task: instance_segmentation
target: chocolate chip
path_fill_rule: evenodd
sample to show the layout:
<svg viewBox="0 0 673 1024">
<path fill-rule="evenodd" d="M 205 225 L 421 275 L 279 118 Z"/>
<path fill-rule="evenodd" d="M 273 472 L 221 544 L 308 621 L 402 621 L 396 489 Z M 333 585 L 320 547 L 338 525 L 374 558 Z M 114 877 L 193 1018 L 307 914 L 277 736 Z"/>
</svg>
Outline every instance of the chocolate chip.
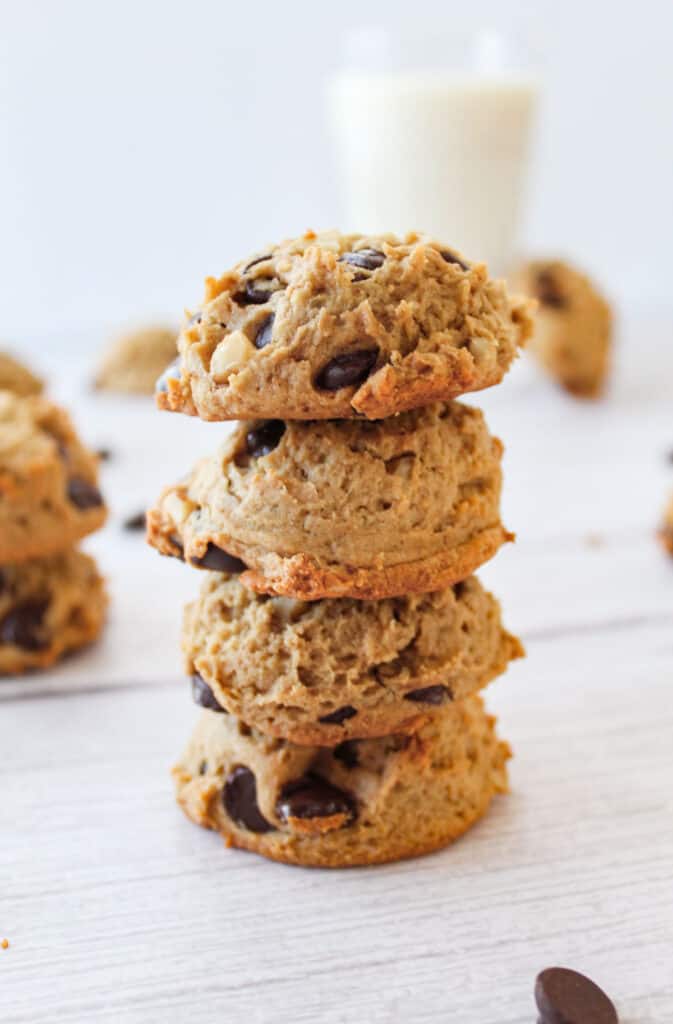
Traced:
<svg viewBox="0 0 673 1024">
<path fill-rule="evenodd" d="M 272 254 L 265 254 L 255 258 L 248 263 L 245 267 L 243 273 L 247 273 L 251 268 L 261 263 L 271 259 Z"/>
<path fill-rule="evenodd" d="M 192 326 L 201 323 L 202 319 L 202 311 L 198 311 L 191 315 L 188 321 L 188 325 Z"/>
<path fill-rule="evenodd" d="M 243 572 L 247 567 L 243 561 L 220 548 L 214 544 L 209 542 L 205 554 L 200 557 L 194 557 L 190 558 L 190 563 L 194 566 L 218 572 L 233 574 L 237 574 Z"/>
<path fill-rule="evenodd" d="M 146 515 L 144 511 L 141 511 L 125 519 L 123 523 L 123 529 L 130 532 L 136 532 L 144 530 L 146 526 Z"/>
<path fill-rule="evenodd" d="M 237 824 L 253 832 L 262 833 L 273 831 L 273 827 L 262 815 L 257 802 L 256 781 L 254 774 L 249 768 L 241 765 L 234 768 L 227 778 L 223 794 L 223 804 L 230 818 Z"/>
<path fill-rule="evenodd" d="M 333 749 L 333 757 L 340 761 L 349 769 L 353 769 L 357 767 L 359 763 L 358 750 L 358 741 L 354 740 L 346 740 Z"/>
<path fill-rule="evenodd" d="M 257 349 L 262 349 L 271 343 L 275 316 L 272 312 L 260 322 L 254 341 L 254 344 Z"/>
<path fill-rule="evenodd" d="M 442 250 L 440 254 L 443 260 L 448 263 L 460 266 L 464 271 L 468 271 L 471 267 L 454 253 L 448 250 Z"/>
<path fill-rule="evenodd" d="M 99 507 L 103 504 L 103 499 L 101 493 L 95 485 L 83 478 L 77 477 L 73 477 L 68 481 L 67 488 L 67 494 L 69 499 L 78 509 L 83 510 Z"/>
<path fill-rule="evenodd" d="M 103 447 L 96 450 L 95 454 L 101 462 L 107 462 L 111 460 L 113 455 L 112 450 L 108 448 Z"/>
<path fill-rule="evenodd" d="M 543 305 L 554 308 L 564 308 L 567 304 L 567 300 L 561 290 L 555 277 L 551 271 L 547 270 L 541 270 L 537 275 L 535 285 L 535 291 L 537 297 Z"/>
<path fill-rule="evenodd" d="M 252 281 L 246 281 L 242 289 L 234 294 L 233 298 L 236 303 L 243 306 L 262 304 L 268 302 L 273 290 L 273 279 L 265 278 L 258 278 Z M 269 287 L 259 287 L 265 283 Z"/>
<path fill-rule="evenodd" d="M 49 640 L 44 629 L 44 617 L 49 604 L 48 600 L 34 601 L 25 602 L 16 606 L 8 612 L 0 622 L 0 643 L 17 646 L 27 651 L 40 651 L 49 646 Z"/>
<path fill-rule="evenodd" d="M 184 561 L 184 547 L 182 543 L 178 537 L 171 535 L 168 539 L 172 545 L 178 549 L 177 553 L 173 552 L 169 553 L 171 557 L 175 557 L 183 561 Z"/>
<path fill-rule="evenodd" d="M 417 689 L 405 694 L 405 699 L 413 702 L 424 703 L 437 706 L 454 699 L 450 689 L 444 685 L 434 685 L 428 687 Z"/>
<path fill-rule="evenodd" d="M 287 821 L 291 818 L 304 819 L 326 818 L 336 816 L 346 816 L 348 824 L 354 820 L 356 813 L 355 802 L 349 794 L 327 782 L 315 774 L 310 773 L 300 779 L 287 784 L 282 790 L 276 805 L 276 812 L 281 820 Z"/>
<path fill-rule="evenodd" d="M 7 586 L 7 580 L 5 575 L 0 568 L 0 596 Z"/>
<path fill-rule="evenodd" d="M 611 1000 L 593 981 L 579 973 L 565 968 L 548 968 L 538 975 L 535 986 L 535 999 L 540 1015 L 539 1024 L 618 1024 L 617 1012 Z"/>
<path fill-rule="evenodd" d="M 358 712 L 354 707 L 348 705 L 338 709 L 333 712 L 319 718 L 319 722 L 323 724 L 340 724 L 356 716 Z"/>
<path fill-rule="evenodd" d="M 176 380 L 180 378 L 180 357 L 178 357 L 166 368 L 158 379 L 155 386 L 155 393 L 166 393 L 168 389 L 168 382 L 170 378 Z"/>
<path fill-rule="evenodd" d="M 348 386 L 352 386 L 362 383 L 369 375 L 376 363 L 378 356 L 378 349 L 361 349 L 350 353 L 346 353 L 336 356 L 323 367 L 318 374 L 315 381 L 316 387 L 322 390 L 335 391 Z"/>
<path fill-rule="evenodd" d="M 202 707 L 218 713 L 227 713 L 225 708 L 220 705 L 215 696 L 212 689 L 198 673 L 194 673 L 191 677 L 191 682 L 192 696 L 194 703 Z"/>
<path fill-rule="evenodd" d="M 385 257 L 383 253 L 377 250 L 369 248 L 365 248 L 357 251 L 346 253 L 340 257 L 340 262 L 345 262 L 350 265 L 371 271 L 379 268 L 385 262 Z"/>
<path fill-rule="evenodd" d="M 286 426 L 282 420 L 267 420 L 246 433 L 246 445 L 248 454 L 253 458 L 257 458 L 267 455 L 276 448 L 285 432 Z"/>
<path fill-rule="evenodd" d="M 198 772 L 199 770 L 199 775 L 203 776 L 207 773 L 208 769 L 208 763 L 205 759 L 200 762 Z"/>
</svg>

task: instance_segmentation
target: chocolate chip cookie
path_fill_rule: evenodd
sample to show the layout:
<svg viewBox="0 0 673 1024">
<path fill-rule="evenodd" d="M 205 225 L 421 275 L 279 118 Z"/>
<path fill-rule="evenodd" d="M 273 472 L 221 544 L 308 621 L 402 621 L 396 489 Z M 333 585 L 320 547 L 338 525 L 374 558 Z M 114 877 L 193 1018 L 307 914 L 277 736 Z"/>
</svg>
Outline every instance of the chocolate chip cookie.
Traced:
<svg viewBox="0 0 673 1024">
<path fill-rule="evenodd" d="M 195 414 L 208 421 L 248 418 L 311 419 L 349 418 L 361 415 L 373 420 L 498 384 L 531 331 L 530 302 L 509 295 L 503 282 L 490 279 L 485 266 L 468 262 L 453 250 L 416 233 L 403 238 L 310 233 L 271 247 L 242 262 L 219 278 L 207 278 L 204 302 L 184 326 L 179 339 L 180 360 L 159 380 L 157 398 L 160 408 Z"/>
<path fill-rule="evenodd" d="M 233 578 L 211 572 L 203 585 L 199 599 L 186 609 L 182 645 L 196 703 L 214 710 L 225 709 L 264 733 L 300 744 L 334 746 L 346 739 L 378 736 L 416 729 L 425 718 L 448 703 L 471 695 L 506 670 L 509 661 L 524 654 L 520 642 L 502 628 L 499 605 L 474 576 L 448 589 L 427 594 L 374 601 L 339 600 L 307 602 L 256 595 Z"/>
<path fill-rule="evenodd" d="M 259 733 L 232 716 L 205 710 L 181 761 L 174 770 L 178 802 L 192 821 L 221 833 L 229 845 L 255 851 L 275 860 L 308 866 L 339 867 L 380 863 L 429 853 L 455 840 L 485 813 L 494 795 L 507 790 L 506 764 L 510 748 L 496 737 L 495 720 L 486 713 L 479 697 L 471 697 L 442 708 L 416 732 L 361 740 L 348 740 L 335 747 L 300 746 Z"/>
<path fill-rule="evenodd" d="M 177 354 L 177 331 L 171 328 L 159 326 L 147 326 L 125 334 L 115 340 L 105 355 L 95 379 L 95 385 L 98 389 L 107 391 L 153 395 L 158 378 L 175 359 Z"/>
<path fill-rule="evenodd" d="M 549 374 L 567 391 L 579 397 L 597 398 L 604 389 L 609 369 L 612 328 L 612 314 L 609 306 L 589 278 L 561 260 L 530 262 L 514 276 L 516 286 L 537 299 L 539 304 L 533 336 L 529 348 Z"/>
<path fill-rule="evenodd" d="M 107 603 L 104 583 L 92 558 L 77 550 L 71 549 L 49 557 L 0 567 L 0 674 L 7 675 L 50 666 L 65 654 L 90 643 L 98 636 L 103 625 Z"/>
<path fill-rule="evenodd" d="M 21 397 L 39 394 L 43 391 L 43 382 L 27 367 L 7 352 L 0 352 L 0 391 L 7 390 Z"/>
<path fill-rule="evenodd" d="M 499 512 L 502 444 L 489 434 L 481 411 L 455 402 L 424 407 L 383 421 L 265 421 L 239 424 L 216 456 L 200 461 L 187 480 L 168 489 L 148 515 L 148 540 L 163 553 L 184 558 L 195 566 L 231 573 L 242 572 L 241 582 L 257 591 L 307 600 L 329 597 L 372 599 L 437 590 L 466 578 L 511 538 L 502 525 Z"/>
<path fill-rule="evenodd" d="M 97 459 L 80 444 L 67 413 L 42 397 L 19 398 L 6 390 L 0 393 L 0 565 L 42 557 L 71 546 L 76 540 L 99 528 L 105 520 L 106 510 L 97 483 Z"/>
</svg>

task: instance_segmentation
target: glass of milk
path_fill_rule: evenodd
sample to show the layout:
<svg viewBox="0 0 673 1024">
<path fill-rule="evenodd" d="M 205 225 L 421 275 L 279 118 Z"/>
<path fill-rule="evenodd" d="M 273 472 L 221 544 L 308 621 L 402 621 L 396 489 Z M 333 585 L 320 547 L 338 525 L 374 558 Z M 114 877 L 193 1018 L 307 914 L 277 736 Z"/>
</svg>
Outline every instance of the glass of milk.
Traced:
<svg viewBox="0 0 673 1024">
<path fill-rule="evenodd" d="M 485 260 L 494 273 L 504 273 L 513 258 L 526 184 L 530 135 L 537 92 L 537 81 L 500 37 L 490 33 L 469 40 L 434 36 L 413 40 L 377 28 L 354 32 L 348 39 L 346 66 L 330 83 L 330 110 L 340 166 L 346 229 L 365 233 L 423 231 L 461 250 L 470 260 Z"/>
</svg>

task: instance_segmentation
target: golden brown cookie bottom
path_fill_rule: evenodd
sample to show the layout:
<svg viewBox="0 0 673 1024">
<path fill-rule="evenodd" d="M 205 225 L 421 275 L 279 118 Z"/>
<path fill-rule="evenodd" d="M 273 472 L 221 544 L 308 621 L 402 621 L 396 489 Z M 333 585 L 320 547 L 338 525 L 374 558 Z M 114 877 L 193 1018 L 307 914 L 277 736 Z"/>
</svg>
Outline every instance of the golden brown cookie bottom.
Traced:
<svg viewBox="0 0 673 1024">
<path fill-rule="evenodd" d="M 414 734 L 348 742 L 335 748 L 302 747 L 265 737 L 229 715 L 204 712 L 181 763 L 174 769 L 178 803 L 193 822 L 219 832 L 228 844 L 286 863 L 319 867 L 342 867 L 376 864 L 418 856 L 439 849 L 464 834 L 486 811 L 494 795 L 507 791 L 506 762 L 510 755 L 509 746 L 496 738 L 495 719 L 487 714 L 479 697 L 473 697 L 441 710 Z"/>
</svg>

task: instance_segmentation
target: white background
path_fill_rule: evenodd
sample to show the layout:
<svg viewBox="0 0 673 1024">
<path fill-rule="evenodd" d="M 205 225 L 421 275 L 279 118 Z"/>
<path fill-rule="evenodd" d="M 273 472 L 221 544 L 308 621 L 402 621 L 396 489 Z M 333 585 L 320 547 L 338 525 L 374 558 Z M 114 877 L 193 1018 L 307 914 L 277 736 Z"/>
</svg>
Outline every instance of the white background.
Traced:
<svg viewBox="0 0 673 1024">
<path fill-rule="evenodd" d="M 323 107 L 325 80 L 340 59 L 340 37 L 346 27 L 381 22 L 406 26 L 413 15 L 430 32 L 493 25 L 530 40 L 543 54 L 545 92 L 524 238 L 530 247 L 566 252 L 595 273 L 617 300 L 656 304 L 670 294 L 673 226 L 673 135 L 671 128 L 673 7 L 657 0 L 609 4 L 603 0 L 481 1 L 478 5 L 440 0 L 362 0 L 232 3 L 221 0 L 117 0 L 112 5 L 86 0 L 0 0 L 0 335 L 19 343 L 73 327 L 92 329 L 86 344 L 97 345 L 99 333 L 124 320 L 157 314 L 175 316 L 200 298 L 202 278 L 268 241 L 311 227 L 337 226 L 339 219 L 338 192 Z"/>
</svg>

